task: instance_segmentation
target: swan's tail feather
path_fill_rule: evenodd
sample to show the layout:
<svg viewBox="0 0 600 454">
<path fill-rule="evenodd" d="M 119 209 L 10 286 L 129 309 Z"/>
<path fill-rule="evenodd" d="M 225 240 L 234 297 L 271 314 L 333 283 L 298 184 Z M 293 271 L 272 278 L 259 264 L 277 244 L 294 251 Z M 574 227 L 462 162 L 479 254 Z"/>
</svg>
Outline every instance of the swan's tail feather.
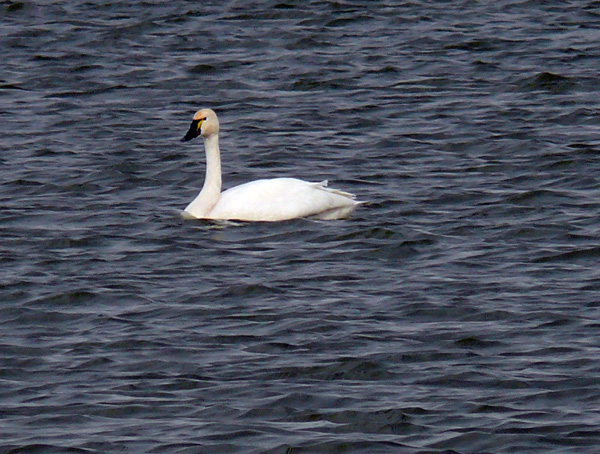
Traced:
<svg viewBox="0 0 600 454">
<path fill-rule="evenodd" d="M 328 179 L 323 181 L 311 184 L 318 188 L 331 193 L 338 194 L 338 195 L 352 199 L 356 199 L 356 195 L 343 191 L 327 187 L 328 183 Z"/>
</svg>

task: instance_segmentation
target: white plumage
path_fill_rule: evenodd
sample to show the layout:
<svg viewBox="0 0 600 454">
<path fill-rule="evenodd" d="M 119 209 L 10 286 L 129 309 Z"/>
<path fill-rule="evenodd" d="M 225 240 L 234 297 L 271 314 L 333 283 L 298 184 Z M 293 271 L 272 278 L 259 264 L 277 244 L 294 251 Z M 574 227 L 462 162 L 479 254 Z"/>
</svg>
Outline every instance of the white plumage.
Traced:
<svg viewBox="0 0 600 454">
<path fill-rule="evenodd" d="M 348 216 L 360 202 L 356 202 L 354 194 L 327 188 L 327 181 L 314 183 L 292 178 L 262 179 L 236 186 L 221 193 L 221 176 L 220 153 L 218 140 L 219 124 L 216 114 L 211 109 L 202 109 L 195 114 L 189 131 L 181 141 L 187 141 L 201 135 L 204 139 L 207 162 L 205 183 L 200 193 L 186 208 L 185 212 L 188 216 L 203 219 L 253 221 L 281 221 L 297 218 L 310 217 L 320 219 L 339 219 Z"/>
</svg>

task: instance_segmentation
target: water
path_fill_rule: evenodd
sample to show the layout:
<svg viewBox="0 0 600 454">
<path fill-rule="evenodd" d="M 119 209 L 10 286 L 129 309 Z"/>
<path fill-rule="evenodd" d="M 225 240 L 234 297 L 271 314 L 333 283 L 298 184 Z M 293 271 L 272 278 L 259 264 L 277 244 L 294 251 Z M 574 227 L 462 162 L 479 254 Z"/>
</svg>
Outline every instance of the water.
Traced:
<svg viewBox="0 0 600 454">
<path fill-rule="evenodd" d="M 388 453 L 535 453 L 596 452 L 600 439 L 599 287 L 600 112 L 600 3 L 591 1 L 403 2 L 142 2 L 39 2 L 1 4 L 0 119 L 0 298 L 0 453 L 226 453 Z M 211 106 L 221 117 L 224 187 L 259 178 L 290 176 L 329 183 L 370 202 L 347 220 L 328 222 L 300 220 L 274 224 L 217 224 L 181 220 L 179 213 L 199 191 L 205 169 L 201 142 L 179 143 L 195 110 Z"/>
</svg>

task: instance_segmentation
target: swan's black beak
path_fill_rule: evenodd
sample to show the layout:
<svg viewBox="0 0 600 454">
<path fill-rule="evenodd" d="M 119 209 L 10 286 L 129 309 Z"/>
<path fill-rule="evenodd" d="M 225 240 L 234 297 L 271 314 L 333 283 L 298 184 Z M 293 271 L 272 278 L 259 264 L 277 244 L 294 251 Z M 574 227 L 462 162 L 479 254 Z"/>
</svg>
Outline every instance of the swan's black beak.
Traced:
<svg viewBox="0 0 600 454">
<path fill-rule="evenodd" d="M 185 136 L 181 139 L 181 142 L 186 142 L 191 140 L 199 136 L 201 132 L 200 121 L 201 120 L 193 120 L 189 129 Z"/>
</svg>

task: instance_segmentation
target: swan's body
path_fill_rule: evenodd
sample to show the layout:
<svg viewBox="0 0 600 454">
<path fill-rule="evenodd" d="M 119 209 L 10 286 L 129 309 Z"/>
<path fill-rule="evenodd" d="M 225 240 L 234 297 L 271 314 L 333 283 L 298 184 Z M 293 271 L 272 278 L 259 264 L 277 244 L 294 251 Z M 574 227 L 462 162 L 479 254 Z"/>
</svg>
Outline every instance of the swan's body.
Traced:
<svg viewBox="0 0 600 454">
<path fill-rule="evenodd" d="M 194 117 L 190 129 L 182 141 L 188 141 L 200 135 L 204 138 L 204 142 L 207 159 L 206 176 L 203 188 L 198 196 L 186 207 L 185 212 L 188 216 L 201 219 L 255 221 L 282 221 L 296 218 L 311 217 L 319 219 L 338 219 L 348 216 L 360 202 L 356 202 L 354 195 L 345 192 L 327 188 L 327 181 L 314 183 L 292 178 L 281 178 L 258 180 L 234 187 L 221 193 L 221 170 L 218 138 L 219 124 L 216 114 L 209 108 L 197 112 Z"/>
</svg>

